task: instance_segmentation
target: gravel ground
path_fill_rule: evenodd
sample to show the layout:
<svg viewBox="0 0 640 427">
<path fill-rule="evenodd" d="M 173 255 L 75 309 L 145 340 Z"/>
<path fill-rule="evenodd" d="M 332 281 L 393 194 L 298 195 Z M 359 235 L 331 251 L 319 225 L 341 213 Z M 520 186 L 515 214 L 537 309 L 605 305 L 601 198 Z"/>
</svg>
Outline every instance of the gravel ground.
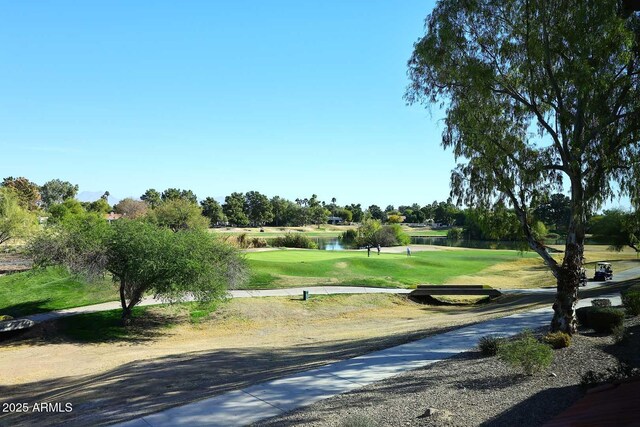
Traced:
<svg viewBox="0 0 640 427">
<path fill-rule="evenodd" d="M 615 345 L 611 336 L 598 335 L 584 331 L 574 337 L 571 347 L 555 351 L 554 361 L 550 368 L 531 376 L 525 376 L 504 365 L 497 357 L 483 357 L 476 351 L 464 353 L 456 357 L 373 384 L 354 391 L 321 401 L 302 409 L 256 424 L 256 426 L 291 426 L 295 425 L 353 427 L 390 426 L 540 426 L 571 405 L 584 395 L 579 383 L 583 374 L 590 370 L 600 372 L 617 365 L 619 360 L 640 368 L 640 317 L 626 320 L 628 338 L 624 343 Z M 428 408 L 436 409 L 430 416 Z M 546 331 L 535 331 L 542 334 Z"/>
</svg>

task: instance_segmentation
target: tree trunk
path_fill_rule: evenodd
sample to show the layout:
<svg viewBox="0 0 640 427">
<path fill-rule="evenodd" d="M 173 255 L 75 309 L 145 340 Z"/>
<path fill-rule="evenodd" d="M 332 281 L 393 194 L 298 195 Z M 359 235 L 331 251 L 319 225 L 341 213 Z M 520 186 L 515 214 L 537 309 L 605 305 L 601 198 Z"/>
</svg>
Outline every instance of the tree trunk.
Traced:
<svg viewBox="0 0 640 427">
<path fill-rule="evenodd" d="M 120 294 L 120 300 L 122 308 L 122 312 L 121 321 L 123 326 L 129 326 L 131 323 L 131 307 L 127 305 L 125 293 L 125 287 L 126 283 L 124 277 L 120 281 L 120 286 L 119 290 Z"/>
<path fill-rule="evenodd" d="M 555 301 L 553 305 L 554 314 L 551 324 L 551 332 L 560 331 L 573 335 L 577 330 L 577 323 L 575 315 L 575 309 L 578 299 L 578 291 L 580 283 L 580 274 L 583 263 L 584 241 L 585 234 L 584 227 L 585 219 L 583 203 L 584 197 L 582 186 L 572 182 L 572 216 L 568 228 L 563 262 L 557 273 L 557 291 Z"/>
<path fill-rule="evenodd" d="M 578 299 L 578 292 L 580 276 L 581 260 L 581 254 L 570 254 L 566 253 L 564 261 L 557 278 L 557 292 L 553 306 L 554 314 L 551 324 L 551 332 L 561 331 L 573 335 L 577 329 L 577 324 L 575 316 L 575 309 Z"/>
</svg>

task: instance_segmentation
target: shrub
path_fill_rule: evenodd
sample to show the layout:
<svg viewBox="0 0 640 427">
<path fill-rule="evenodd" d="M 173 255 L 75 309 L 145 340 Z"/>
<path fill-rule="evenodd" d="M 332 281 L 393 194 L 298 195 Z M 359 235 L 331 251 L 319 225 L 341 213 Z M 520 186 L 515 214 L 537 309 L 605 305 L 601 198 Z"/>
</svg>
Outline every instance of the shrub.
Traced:
<svg viewBox="0 0 640 427">
<path fill-rule="evenodd" d="M 351 243 L 355 242 L 358 236 L 357 230 L 353 229 L 349 229 L 344 232 L 343 232 L 341 236 L 341 240 L 345 243 Z"/>
<path fill-rule="evenodd" d="M 317 244 L 307 236 L 303 234 L 298 234 L 288 233 L 281 237 L 274 238 L 271 243 L 271 246 L 280 247 L 298 248 L 311 249 L 317 249 Z"/>
<path fill-rule="evenodd" d="M 622 303 L 628 313 L 634 316 L 640 315 L 640 286 L 635 285 L 624 291 L 621 293 L 622 299 Z"/>
<path fill-rule="evenodd" d="M 585 389 L 595 387 L 602 384 L 609 383 L 630 378 L 640 377 L 640 370 L 632 367 L 622 362 L 618 362 L 617 366 L 613 368 L 608 368 L 603 372 L 597 372 L 590 370 L 583 375 L 581 379 L 581 386 Z"/>
<path fill-rule="evenodd" d="M 626 339 L 627 338 L 627 334 L 624 325 L 620 325 L 613 328 L 612 333 L 614 341 L 615 344 L 619 344 L 623 343 Z"/>
<path fill-rule="evenodd" d="M 447 231 L 447 238 L 451 240 L 461 240 L 463 237 L 463 229 L 458 227 L 454 227 Z"/>
<path fill-rule="evenodd" d="M 522 369 L 525 374 L 530 375 L 550 366 L 553 360 L 553 352 L 550 347 L 538 341 L 528 329 L 517 339 L 503 343 L 498 347 L 498 356 L 506 363 L 513 367 Z"/>
<path fill-rule="evenodd" d="M 259 237 L 255 237 L 251 239 L 250 243 L 251 247 L 256 248 L 260 248 L 267 247 L 267 243 L 265 239 Z"/>
<path fill-rule="evenodd" d="M 495 336 L 488 335 L 490 336 L 485 336 L 481 338 L 478 343 L 478 347 L 482 355 L 487 357 L 490 356 L 495 356 L 498 352 L 500 345 L 504 342 L 504 338 Z"/>
<path fill-rule="evenodd" d="M 615 327 L 622 325 L 624 318 L 624 311 L 615 308 L 607 307 L 584 307 L 576 310 L 576 314 L 579 322 L 582 326 L 592 329 L 600 333 L 605 333 L 612 332 Z"/>
<path fill-rule="evenodd" d="M 384 247 L 402 245 L 406 245 L 410 243 L 410 237 L 404 232 L 399 224 L 394 224 L 382 226 L 379 220 L 365 220 L 356 231 L 356 237 L 354 242 L 358 247 L 375 246 L 379 244 Z M 342 237 L 351 237 L 352 235 L 345 232 Z"/>
<path fill-rule="evenodd" d="M 559 349 L 569 347 L 571 343 L 571 337 L 569 334 L 562 332 L 551 332 L 544 336 L 543 341 L 554 349 Z"/>
<path fill-rule="evenodd" d="M 223 238 L 224 241 L 231 244 L 240 249 L 258 248 L 267 247 L 267 242 L 264 238 L 258 237 L 251 237 L 246 233 L 242 233 L 236 236 L 227 236 Z"/>
<path fill-rule="evenodd" d="M 12 316 L 6 315 L 0 315 L 0 321 L 7 321 L 15 319 Z"/>
<path fill-rule="evenodd" d="M 605 298 L 601 299 L 593 299 L 592 302 L 592 306 L 595 307 L 611 307 L 611 301 L 608 299 Z"/>
</svg>

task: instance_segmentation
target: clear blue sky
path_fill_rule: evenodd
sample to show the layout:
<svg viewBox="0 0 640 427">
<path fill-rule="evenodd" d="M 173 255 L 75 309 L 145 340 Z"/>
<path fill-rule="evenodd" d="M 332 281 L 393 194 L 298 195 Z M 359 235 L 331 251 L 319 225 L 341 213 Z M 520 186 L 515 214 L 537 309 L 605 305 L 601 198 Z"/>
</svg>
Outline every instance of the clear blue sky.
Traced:
<svg viewBox="0 0 640 427">
<path fill-rule="evenodd" d="M 336 197 L 339 203 L 388 204 L 426 203 L 447 198 L 453 156 L 440 148 L 439 113 L 405 105 L 406 65 L 414 42 L 423 32 L 423 20 L 433 7 L 432 1 L 207 1 L 92 1 L 2 2 L 0 21 L 0 176 L 24 176 L 40 184 L 57 177 L 80 185 L 80 191 L 109 191 L 116 197 L 138 196 L 151 187 L 162 190 L 168 187 L 190 188 L 201 198 L 251 190 L 292 199 L 318 194 L 323 201 Z"/>
</svg>

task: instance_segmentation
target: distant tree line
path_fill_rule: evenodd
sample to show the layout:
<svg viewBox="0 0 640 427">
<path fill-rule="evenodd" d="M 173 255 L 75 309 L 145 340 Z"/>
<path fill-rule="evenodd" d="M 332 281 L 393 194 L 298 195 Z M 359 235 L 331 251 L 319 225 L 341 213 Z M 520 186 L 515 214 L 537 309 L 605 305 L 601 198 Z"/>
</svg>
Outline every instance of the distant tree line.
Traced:
<svg viewBox="0 0 640 427">
<path fill-rule="evenodd" d="M 55 223 L 87 212 L 102 215 L 113 212 L 130 219 L 142 218 L 173 231 L 223 226 L 248 227 L 275 226 L 279 227 L 317 225 L 333 222 L 361 224 L 368 220 L 374 220 L 382 224 L 431 224 L 452 229 L 449 234 L 450 238 L 481 240 L 505 240 L 516 241 L 525 239 L 516 212 L 502 204 L 497 204 L 491 208 L 470 207 L 462 209 L 447 201 L 437 201 L 423 205 L 417 204 L 381 207 L 374 204 L 367 207 L 355 203 L 339 205 L 335 197 L 329 202 L 321 201 L 316 194 L 291 200 L 278 196 L 269 197 L 257 191 L 230 193 L 221 204 L 212 197 L 201 199 L 190 189 L 169 188 L 163 191 L 148 189 L 138 199 L 126 198 L 111 206 L 108 202 L 109 191 L 105 191 L 101 198 L 92 202 L 80 202 L 76 198 L 79 186 L 56 178 L 40 186 L 23 177 L 6 177 L 0 185 L 0 242 L 25 235 L 34 230 L 37 215 L 46 216 L 50 222 Z M 606 210 L 600 214 L 587 218 L 587 230 L 597 241 L 611 245 L 615 250 L 628 245 L 637 250 L 640 224 L 638 213 L 618 210 Z M 537 201 L 529 216 L 534 236 L 541 241 L 550 232 L 562 236 L 566 233 L 570 220 L 570 198 L 563 194 L 557 193 Z"/>
</svg>

